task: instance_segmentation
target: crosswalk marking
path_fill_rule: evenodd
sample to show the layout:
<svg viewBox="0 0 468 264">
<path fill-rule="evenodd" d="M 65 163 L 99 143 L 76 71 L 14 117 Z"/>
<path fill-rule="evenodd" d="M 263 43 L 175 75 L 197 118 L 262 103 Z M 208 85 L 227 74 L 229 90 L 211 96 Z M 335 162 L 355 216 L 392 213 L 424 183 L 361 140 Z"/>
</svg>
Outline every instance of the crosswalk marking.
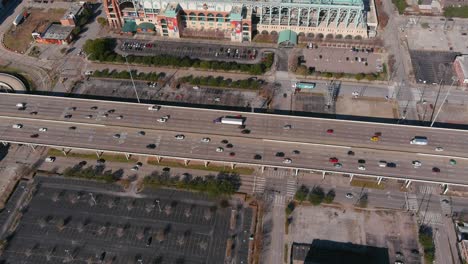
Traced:
<svg viewBox="0 0 468 264">
<path fill-rule="evenodd" d="M 440 213 L 436 212 L 429 211 L 427 212 L 420 212 L 420 214 L 419 216 L 422 221 L 424 221 L 424 224 L 431 225 L 438 225 L 442 224 L 442 216 Z"/>
<path fill-rule="evenodd" d="M 265 189 L 266 178 L 260 176 L 256 176 L 255 180 L 254 189 L 254 193 L 263 193 Z"/>
<path fill-rule="evenodd" d="M 431 185 L 421 185 L 423 186 L 419 186 L 419 192 L 422 194 L 428 194 L 432 193 L 433 194 L 437 194 L 437 190 L 435 186 Z"/>
<path fill-rule="evenodd" d="M 285 204 L 286 200 L 286 196 L 277 194 L 275 195 L 274 196 L 274 204 L 283 205 Z"/>
<path fill-rule="evenodd" d="M 297 186 L 297 182 L 295 178 L 288 178 L 286 188 L 286 196 L 289 197 L 294 197 L 296 190 Z"/>
<path fill-rule="evenodd" d="M 270 177 L 280 179 L 284 179 L 288 177 L 288 176 L 292 174 L 292 172 L 291 171 L 278 169 L 279 170 L 269 170 L 267 174 Z"/>
<path fill-rule="evenodd" d="M 418 208 L 418 204 L 417 197 L 415 194 L 407 194 L 407 204 L 408 210 L 413 212 L 417 212 Z"/>
</svg>

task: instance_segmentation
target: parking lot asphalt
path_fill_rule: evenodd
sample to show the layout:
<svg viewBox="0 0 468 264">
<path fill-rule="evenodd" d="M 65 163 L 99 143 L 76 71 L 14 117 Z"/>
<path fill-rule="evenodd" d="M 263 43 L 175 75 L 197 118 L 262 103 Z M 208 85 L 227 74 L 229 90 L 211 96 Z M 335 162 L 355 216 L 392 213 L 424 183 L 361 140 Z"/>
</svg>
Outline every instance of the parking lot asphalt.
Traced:
<svg viewBox="0 0 468 264">
<path fill-rule="evenodd" d="M 410 50 L 411 60 L 416 81 L 420 83 L 433 84 L 438 84 L 442 81 L 443 84 L 450 85 L 452 82 L 452 78 L 455 74 L 453 67 L 453 62 L 455 57 L 460 54 L 456 52 L 444 51 L 432 51 L 414 50 Z"/>
<path fill-rule="evenodd" d="M 236 61 L 244 63 L 258 63 L 262 57 L 263 49 L 246 47 L 244 46 L 207 44 L 202 44 L 174 42 L 158 42 L 156 41 L 152 42 L 137 40 L 119 40 L 116 50 L 117 53 L 121 53 L 139 55 L 170 55 L 180 57 L 188 57 L 192 58 L 217 60 L 226 61 Z"/>
<path fill-rule="evenodd" d="M 9 263 L 57 263 L 70 262 L 83 263 L 90 262 L 95 263 L 111 261 L 115 263 L 185 263 L 189 264 L 208 263 L 218 264 L 224 263 L 232 208 L 223 208 L 217 205 L 217 201 L 200 194 L 170 190 L 146 190 L 141 197 L 129 197 L 111 185 L 89 181 L 71 180 L 62 178 L 38 176 L 35 180 L 36 191 L 23 214 L 14 233 L 8 239 L 8 246 L 4 251 L 0 259 Z M 252 219 L 250 209 L 241 207 L 236 210 L 241 213 L 241 218 L 250 223 Z M 248 234 L 251 226 L 238 221 L 237 226 L 239 232 L 245 230 Z M 239 246 L 240 258 L 245 259 L 245 249 Z"/>
</svg>

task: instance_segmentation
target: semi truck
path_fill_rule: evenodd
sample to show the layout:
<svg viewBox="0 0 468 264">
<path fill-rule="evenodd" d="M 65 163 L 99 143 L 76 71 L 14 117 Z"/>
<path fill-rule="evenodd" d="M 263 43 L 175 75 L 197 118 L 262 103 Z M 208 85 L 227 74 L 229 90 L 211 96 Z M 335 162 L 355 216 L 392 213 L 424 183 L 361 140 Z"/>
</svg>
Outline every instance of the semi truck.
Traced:
<svg viewBox="0 0 468 264">
<path fill-rule="evenodd" d="M 13 25 L 17 26 L 22 22 L 24 17 L 23 13 L 20 13 L 20 14 L 16 16 L 15 20 L 13 21 Z"/>
<path fill-rule="evenodd" d="M 220 117 L 214 120 L 214 123 L 226 124 L 235 125 L 243 125 L 245 121 L 245 118 L 241 116 L 223 116 L 225 117 Z"/>
<path fill-rule="evenodd" d="M 310 82 L 297 82 L 291 86 L 294 88 L 297 89 L 314 89 L 316 87 L 316 83 Z"/>
</svg>

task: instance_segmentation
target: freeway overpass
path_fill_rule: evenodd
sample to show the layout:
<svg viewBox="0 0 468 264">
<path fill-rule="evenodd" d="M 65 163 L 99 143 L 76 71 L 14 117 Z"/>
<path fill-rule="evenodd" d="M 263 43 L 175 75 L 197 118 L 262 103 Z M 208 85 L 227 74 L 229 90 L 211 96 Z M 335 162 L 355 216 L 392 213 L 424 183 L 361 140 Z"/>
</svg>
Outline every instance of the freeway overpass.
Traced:
<svg viewBox="0 0 468 264">
<path fill-rule="evenodd" d="M 402 180 L 409 185 L 412 180 L 447 185 L 468 186 L 468 177 L 465 173 L 468 164 L 467 141 L 468 131 L 375 123 L 250 113 L 168 106 L 162 105 L 159 111 L 148 111 L 149 105 L 132 103 L 18 94 L 3 94 L 0 98 L 0 141 L 7 143 L 28 144 L 32 146 L 49 146 L 67 151 L 72 149 L 119 153 L 130 155 L 145 155 L 160 158 L 182 159 L 186 162 L 219 162 L 234 166 L 238 164 L 253 166 L 287 168 L 296 172 L 300 170 L 321 172 L 325 176 L 326 172 L 373 177 L 378 179 L 387 178 Z M 237 126 L 213 123 L 214 119 L 223 116 L 240 114 L 246 118 L 245 126 L 252 132 L 243 135 Z M 430 144 L 423 146 L 410 145 L 409 141 L 415 136 L 426 136 Z M 343 166 L 339 169 L 329 162 L 329 157 L 336 157 Z M 395 163 L 397 167 L 379 167 L 380 160 Z M 158 123 L 157 119 L 166 115 L 170 117 L 166 123 Z M 374 142 L 369 139 L 377 133 L 381 133 L 380 139 Z M 420 161 L 423 165 L 416 169 L 412 164 L 414 160 Z M 227 139 L 234 146 L 230 148 L 220 142 Z M 16 103 L 25 103 L 25 109 L 17 109 Z M 182 134 L 186 137 L 182 140 L 174 138 L 178 134 Z M 224 152 L 216 152 L 217 147 L 224 147 Z M 277 157 L 276 152 L 283 152 L 285 157 Z M 285 158 L 292 159 L 290 164 L 283 163 Z M 450 159 L 456 159 L 457 165 L 450 164 Z M 208 143 L 200 140 L 207 137 L 211 139 Z M 21 124 L 23 128 L 12 128 L 16 124 Z M 39 132 L 39 128 L 47 128 L 47 132 Z M 359 170 L 358 165 L 363 165 L 366 170 Z M 432 172 L 435 166 L 441 172 Z M 290 125 L 291 129 L 284 129 L 284 125 Z M 366 164 L 360 164 L 357 160 L 364 160 Z M 436 147 L 443 148 L 443 151 L 436 151 Z M 354 152 L 353 156 L 347 154 L 350 150 Z M 255 155 L 260 155 L 262 159 L 255 159 Z M 333 133 L 327 133 L 328 129 L 333 129 Z M 154 144 L 155 148 L 147 147 Z"/>
</svg>

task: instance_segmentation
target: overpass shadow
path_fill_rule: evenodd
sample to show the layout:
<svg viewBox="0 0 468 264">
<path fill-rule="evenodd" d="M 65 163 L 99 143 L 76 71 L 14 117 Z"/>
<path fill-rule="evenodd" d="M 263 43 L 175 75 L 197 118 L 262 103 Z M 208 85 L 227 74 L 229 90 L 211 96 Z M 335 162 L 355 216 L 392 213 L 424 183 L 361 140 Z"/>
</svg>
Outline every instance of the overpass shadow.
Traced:
<svg viewBox="0 0 468 264">
<path fill-rule="evenodd" d="M 3 5 L 3 9 L 0 9 L 0 24 L 3 24 L 6 19 L 13 14 L 17 13 L 16 12 L 16 11 L 20 11 L 22 10 L 16 10 L 17 6 L 21 3 L 21 0 L 9 0 L 4 4 Z"/>
<path fill-rule="evenodd" d="M 254 113 L 272 114 L 286 116 L 296 116 L 320 118 L 326 119 L 343 120 L 380 123 L 385 124 L 392 124 L 404 126 L 406 125 L 427 127 L 431 124 L 427 121 L 409 120 L 405 120 L 390 118 L 371 117 L 350 115 L 333 114 L 300 111 L 278 110 L 272 110 L 261 108 L 255 108 Z M 180 102 L 162 101 L 156 100 L 140 99 L 141 103 L 150 104 L 157 104 L 173 106 L 211 109 L 218 110 L 252 113 L 252 108 L 248 107 L 224 106 L 220 105 L 198 104 Z M 121 102 L 130 102 L 137 103 L 136 99 L 130 98 L 123 98 L 119 97 L 76 94 L 42 91 L 32 91 L 24 93 L 35 95 L 39 95 L 59 97 L 65 97 L 98 100 L 103 100 Z M 468 130 L 468 124 L 458 124 L 435 122 L 434 127 L 455 129 L 462 130 Z M 20 94 L 24 92 L 16 92 Z"/>
<path fill-rule="evenodd" d="M 370 246 L 360 245 L 349 243 L 338 242 L 329 240 L 314 239 L 311 244 L 305 244 L 293 243 L 290 258 L 290 263 L 294 263 L 296 261 L 307 264 L 317 263 L 336 264 L 341 264 L 345 263 L 350 264 L 390 264 L 389 259 L 388 249 Z"/>
</svg>

